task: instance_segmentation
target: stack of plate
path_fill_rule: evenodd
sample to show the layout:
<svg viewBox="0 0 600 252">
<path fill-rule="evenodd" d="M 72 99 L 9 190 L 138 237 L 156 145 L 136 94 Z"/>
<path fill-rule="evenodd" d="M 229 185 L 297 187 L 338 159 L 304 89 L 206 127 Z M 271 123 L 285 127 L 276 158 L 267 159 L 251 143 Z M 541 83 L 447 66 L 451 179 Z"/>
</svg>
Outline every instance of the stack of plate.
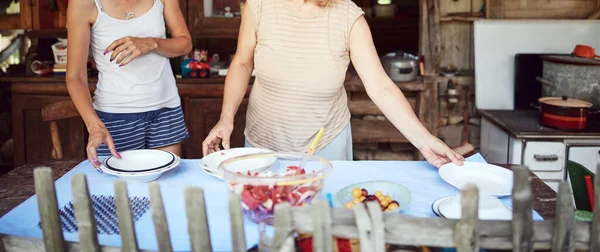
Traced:
<svg viewBox="0 0 600 252">
<path fill-rule="evenodd" d="M 144 149 L 140 150 L 133 150 L 121 152 L 122 160 L 111 156 L 105 159 L 102 163 L 100 167 L 104 173 L 117 176 L 127 181 L 142 182 L 148 182 L 156 180 L 164 173 L 177 167 L 180 163 L 180 158 L 176 155 L 168 151 L 151 149 Z"/>
<path fill-rule="evenodd" d="M 451 163 L 441 166 L 439 170 L 439 174 L 442 179 L 459 190 L 468 184 L 475 184 L 479 190 L 479 217 L 483 220 L 508 220 L 512 219 L 512 212 L 511 208 L 503 204 L 498 197 L 510 196 L 512 192 L 513 182 L 513 172 L 507 169 L 497 166 L 484 163 L 472 162 L 464 162 L 463 166 L 458 166 Z M 441 198 L 433 202 L 432 209 L 435 214 L 441 217 L 452 219 L 459 219 L 461 216 L 461 206 L 460 195 Z"/>
<path fill-rule="evenodd" d="M 232 158 L 236 158 L 241 156 L 255 154 L 264 153 L 268 153 L 273 152 L 267 149 L 253 148 L 233 148 L 231 149 L 223 150 L 209 154 L 200 160 L 200 165 L 203 170 L 208 174 L 219 179 L 223 180 L 222 174 L 218 169 L 220 164 L 224 161 Z M 262 160 L 252 159 L 248 162 L 264 162 L 264 164 L 256 165 L 258 164 L 253 164 L 249 167 L 264 167 L 264 169 L 256 170 L 256 172 L 262 172 L 266 170 L 275 162 L 276 158 L 274 157 L 271 159 L 266 159 Z M 243 162 L 238 162 L 239 165 L 243 165 Z M 247 167 L 242 167 L 247 169 L 241 169 L 242 170 L 248 170 Z"/>
</svg>

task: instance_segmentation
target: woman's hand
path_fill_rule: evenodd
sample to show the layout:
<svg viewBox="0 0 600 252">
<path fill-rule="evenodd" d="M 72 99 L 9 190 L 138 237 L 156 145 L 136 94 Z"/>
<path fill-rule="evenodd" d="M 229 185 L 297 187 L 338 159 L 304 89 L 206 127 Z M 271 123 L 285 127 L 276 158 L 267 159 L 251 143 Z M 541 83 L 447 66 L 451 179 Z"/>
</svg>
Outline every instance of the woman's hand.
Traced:
<svg viewBox="0 0 600 252">
<path fill-rule="evenodd" d="M 117 151 L 114 144 L 113 140 L 110 134 L 104 125 L 99 126 L 95 126 L 91 128 L 88 128 L 89 134 L 88 144 L 86 148 L 88 159 L 99 172 L 100 163 L 98 160 L 96 151 L 100 145 L 104 143 L 108 148 L 113 156 L 120 159 L 121 157 Z"/>
<path fill-rule="evenodd" d="M 127 64 L 137 57 L 144 55 L 154 50 L 158 47 L 158 43 L 152 38 L 145 38 L 129 37 L 129 36 L 117 40 L 110 44 L 107 48 L 104 53 L 105 55 L 112 51 L 110 62 L 114 61 L 121 67 Z"/>
<path fill-rule="evenodd" d="M 462 165 L 465 158 L 458 154 L 439 139 L 431 135 L 424 141 L 419 149 L 427 161 L 438 168 L 447 163 L 451 162 L 458 165 Z"/>
<path fill-rule="evenodd" d="M 203 156 L 220 150 L 219 146 L 221 143 L 224 149 L 230 149 L 230 137 L 232 133 L 233 129 L 233 122 L 226 120 L 220 120 L 210 132 L 202 144 Z"/>
</svg>

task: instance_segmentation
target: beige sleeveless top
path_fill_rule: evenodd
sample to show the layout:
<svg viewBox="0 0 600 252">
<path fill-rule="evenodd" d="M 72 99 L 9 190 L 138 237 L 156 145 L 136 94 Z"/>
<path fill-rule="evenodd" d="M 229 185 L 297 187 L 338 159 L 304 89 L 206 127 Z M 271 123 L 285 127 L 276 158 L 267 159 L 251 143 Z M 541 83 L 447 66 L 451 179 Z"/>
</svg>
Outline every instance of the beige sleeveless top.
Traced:
<svg viewBox="0 0 600 252">
<path fill-rule="evenodd" d="M 306 150 L 321 127 L 325 127 L 325 133 L 316 150 L 319 151 L 334 139 L 349 122 L 350 114 L 347 105 L 347 98 L 344 86 L 345 75 L 350 61 L 348 46 L 348 38 L 353 24 L 364 12 L 350 0 L 331 0 L 321 12 L 313 16 L 303 16 L 295 13 L 284 0 L 248 0 L 247 4 L 255 18 L 255 28 L 257 43 L 254 54 L 254 62 L 256 76 L 249 100 L 245 133 L 247 141 L 254 147 L 270 149 L 276 151 L 292 151 L 297 152 Z"/>
</svg>

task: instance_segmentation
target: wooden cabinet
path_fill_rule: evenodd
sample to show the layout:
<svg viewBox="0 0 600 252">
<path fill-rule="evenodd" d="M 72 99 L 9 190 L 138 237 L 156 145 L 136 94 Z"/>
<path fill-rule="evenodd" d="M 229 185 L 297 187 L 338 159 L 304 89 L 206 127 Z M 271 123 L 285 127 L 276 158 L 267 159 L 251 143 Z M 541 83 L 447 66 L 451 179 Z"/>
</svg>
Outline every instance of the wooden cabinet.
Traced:
<svg viewBox="0 0 600 252">
<path fill-rule="evenodd" d="M 192 36 L 196 36 L 216 38 L 237 38 L 237 36 L 241 22 L 240 14 L 243 7 L 243 1 L 239 0 L 188 0 L 187 12 L 189 28 Z M 222 13 L 225 6 L 231 7 L 231 11 L 236 14 L 232 17 L 225 17 Z"/>
<path fill-rule="evenodd" d="M 0 4 L 0 30 L 21 29 L 27 29 L 32 28 L 32 19 L 33 15 L 32 10 L 32 0 L 25 0 L 15 1 L 9 0 L 7 1 L 3 1 Z M 15 4 L 19 6 L 19 11 L 15 13 Z"/>
<path fill-rule="evenodd" d="M 222 99 L 212 98 L 184 98 L 183 108 L 186 120 L 186 124 L 191 137 L 183 143 L 183 153 L 186 158 L 202 158 L 202 143 L 211 130 L 219 121 L 222 105 Z M 243 147 L 245 139 L 244 134 L 245 121 L 246 115 L 247 99 L 244 99 L 236 115 L 234 122 L 234 127 L 230 142 L 231 147 Z"/>
</svg>

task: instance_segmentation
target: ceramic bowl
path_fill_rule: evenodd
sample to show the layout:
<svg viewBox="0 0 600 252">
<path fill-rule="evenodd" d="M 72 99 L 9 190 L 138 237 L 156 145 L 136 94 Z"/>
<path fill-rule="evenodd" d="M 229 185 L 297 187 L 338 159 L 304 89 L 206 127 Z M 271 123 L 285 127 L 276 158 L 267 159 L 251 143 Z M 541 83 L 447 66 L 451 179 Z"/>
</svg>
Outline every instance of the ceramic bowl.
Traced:
<svg viewBox="0 0 600 252">
<path fill-rule="evenodd" d="M 180 158 L 171 152 L 160 150 L 133 150 L 121 152 L 122 159 L 118 159 L 113 157 L 106 158 L 101 164 L 100 169 L 107 174 L 117 176 L 127 181 L 134 182 L 150 182 L 157 179 L 166 172 L 178 167 L 180 163 Z"/>
<path fill-rule="evenodd" d="M 484 220 L 512 220 L 512 209 L 506 206 L 497 198 L 493 196 L 484 194 L 480 194 L 479 199 L 479 219 Z M 461 215 L 461 199 L 460 195 L 456 195 L 443 201 L 438 204 L 438 212 L 444 217 L 450 219 L 460 219 Z"/>
<path fill-rule="evenodd" d="M 349 185 L 345 187 L 338 191 L 335 195 L 335 203 L 336 207 L 343 207 L 347 202 L 351 202 L 353 200 L 352 191 L 353 188 L 366 189 L 370 195 L 371 195 L 377 191 L 381 191 L 385 195 L 389 195 L 391 198 L 399 203 L 399 207 L 397 209 L 398 212 L 407 207 L 411 202 L 412 198 L 411 193 L 409 189 L 397 183 L 392 182 L 388 181 L 366 181 L 368 182 L 363 182 Z"/>
</svg>

